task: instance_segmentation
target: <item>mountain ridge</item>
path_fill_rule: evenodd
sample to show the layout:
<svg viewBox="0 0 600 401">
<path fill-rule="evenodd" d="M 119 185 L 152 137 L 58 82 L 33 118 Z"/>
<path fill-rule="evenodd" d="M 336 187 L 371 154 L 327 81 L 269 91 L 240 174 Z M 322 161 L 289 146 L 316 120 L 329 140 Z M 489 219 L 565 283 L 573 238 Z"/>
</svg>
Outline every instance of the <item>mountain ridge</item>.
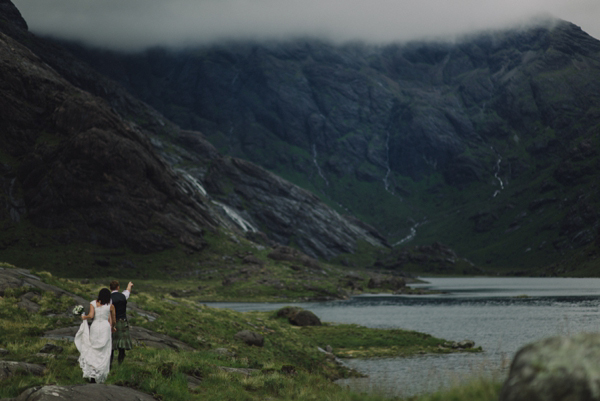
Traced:
<svg viewBox="0 0 600 401">
<path fill-rule="evenodd" d="M 598 238 L 598 217 L 581 211 L 598 206 L 598 193 L 593 183 L 598 162 L 596 134 L 600 117 L 600 43 L 574 25 L 562 20 L 525 29 L 481 34 L 458 43 L 409 43 L 376 47 L 357 44 L 337 46 L 311 40 L 280 43 L 239 43 L 181 50 L 152 49 L 134 54 L 110 53 L 67 44 L 70 50 L 184 127 L 199 130 L 225 154 L 250 160 L 320 195 L 330 206 L 366 221 L 395 243 L 409 237 L 413 228 L 420 227 L 412 243 L 425 244 L 441 241 L 478 263 L 499 267 L 549 264 L 591 244 Z"/>
<path fill-rule="evenodd" d="M 231 178 L 219 173 L 219 167 L 233 162 L 235 169 L 225 169 L 235 177 L 253 172 L 256 186 L 269 185 L 274 194 L 281 191 L 280 204 L 293 203 L 303 204 L 319 218 L 294 219 L 284 228 L 271 224 L 272 231 L 285 230 L 287 234 L 275 238 L 288 245 L 292 236 L 308 236 L 312 241 L 298 241 L 311 256 L 326 258 L 337 256 L 341 251 L 354 252 L 359 241 L 365 240 L 378 247 L 386 245 L 385 240 L 372 229 L 342 217 L 313 196 L 253 165 L 221 156 L 198 132 L 183 131 L 150 107 L 131 96 L 115 83 L 97 73 L 60 47 L 29 33 L 25 22 L 11 1 L 0 2 L 0 30 L 4 47 L 1 61 L 4 78 L 1 119 L 4 131 L 0 153 L 2 204 L 0 219 L 5 230 L 0 242 L 0 248 L 25 258 L 19 247 L 27 240 L 32 246 L 69 245 L 83 241 L 110 249 L 125 246 L 138 253 L 146 254 L 182 247 L 187 254 L 202 253 L 208 245 L 204 238 L 206 232 L 227 231 L 234 243 L 248 234 L 252 239 L 269 246 L 276 244 L 255 229 L 248 233 L 246 218 L 260 219 L 266 211 L 275 212 L 286 218 L 298 213 L 294 210 L 279 210 L 266 204 L 251 209 L 252 216 L 243 209 L 237 210 L 208 194 L 198 179 L 212 169 L 213 182 Z M 192 166 L 187 171 L 176 166 L 183 163 Z M 244 194 L 237 190 L 237 199 L 244 203 Z"/>
</svg>

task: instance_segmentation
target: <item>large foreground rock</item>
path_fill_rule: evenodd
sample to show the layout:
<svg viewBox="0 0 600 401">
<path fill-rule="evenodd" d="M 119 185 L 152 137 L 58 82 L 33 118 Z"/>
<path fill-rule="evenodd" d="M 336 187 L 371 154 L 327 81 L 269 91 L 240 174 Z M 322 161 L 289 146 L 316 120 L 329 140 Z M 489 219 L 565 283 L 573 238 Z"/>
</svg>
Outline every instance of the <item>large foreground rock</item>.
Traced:
<svg viewBox="0 0 600 401">
<path fill-rule="evenodd" d="M 600 333 L 584 333 L 571 337 L 552 337 L 526 346 L 517 353 L 511 365 L 509 376 L 502 389 L 499 401 L 595 401 L 600 400 Z"/>
<path fill-rule="evenodd" d="M 30 388 L 14 399 L 4 399 L 0 401 L 79 401 L 83 400 L 90 401 L 156 401 L 156 399 L 149 395 L 129 388 L 111 385 L 95 384 L 89 384 L 85 385 L 61 386 L 47 386 Z"/>
</svg>

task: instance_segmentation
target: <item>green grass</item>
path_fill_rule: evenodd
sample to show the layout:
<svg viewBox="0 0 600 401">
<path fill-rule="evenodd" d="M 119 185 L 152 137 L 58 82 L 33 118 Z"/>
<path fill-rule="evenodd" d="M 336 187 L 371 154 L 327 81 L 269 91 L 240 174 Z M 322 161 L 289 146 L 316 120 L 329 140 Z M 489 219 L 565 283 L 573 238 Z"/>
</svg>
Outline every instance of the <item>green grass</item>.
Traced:
<svg viewBox="0 0 600 401">
<path fill-rule="evenodd" d="M 450 349 L 440 347 L 445 341 L 424 333 L 395 329 L 388 330 L 367 328 L 352 324 L 337 324 L 301 328 L 302 334 L 310 338 L 322 347 L 329 345 L 333 348 L 336 355 L 340 357 L 359 358 L 402 356 L 430 353 L 451 353 Z M 481 351 L 480 347 L 473 350 L 473 352 Z"/>
<path fill-rule="evenodd" d="M 352 376 L 357 374 L 338 365 L 316 348 L 330 345 L 343 356 L 359 355 L 392 356 L 431 352 L 443 341 L 422 333 L 398 330 L 379 330 L 347 325 L 300 328 L 291 325 L 284 319 L 279 319 L 271 312 L 240 313 L 231 310 L 211 308 L 189 299 L 170 299 L 175 302 L 164 302 L 164 293 L 135 290 L 131 298 L 138 306 L 160 316 L 150 323 L 145 317 L 130 313 L 132 324 L 172 336 L 194 347 L 195 351 L 160 350 L 139 346 L 129 352 L 124 364 L 114 367 L 106 383 L 131 387 L 165 400 L 262 400 L 266 398 L 277 400 L 384 400 L 383 396 L 357 394 L 333 384 L 331 380 Z M 67 315 L 75 303 L 71 298 L 64 296 L 58 299 L 50 294 L 33 289 L 37 296 L 34 300 L 42 307 L 38 313 L 28 313 L 17 306 L 20 295 L 32 291 L 29 287 L 6 290 L 0 301 L 0 348 L 7 349 L 9 353 L 1 359 L 46 364 L 47 370 L 40 378 L 23 372 L 0 383 L 0 398 L 14 397 L 32 386 L 51 384 L 85 384 L 76 360 L 78 352 L 71 342 L 39 338 L 46 330 L 77 324 L 76 318 Z M 96 294 L 99 284 L 94 282 L 85 284 L 44 273 L 39 276 L 44 281 L 91 299 L 90 294 Z M 250 347 L 234 339 L 234 334 L 243 329 L 248 329 L 264 334 L 265 347 Z M 38 352 L 47 341 L 64 347 L 63 352 L 50 359 L 37 356 Z M 255 369 L 255 373 L 248 376 L 225 372 L 220 367 Z M 188 386 L 188 375 L 201 380 L 200 386 L 190 390 Z M 234 356 L 223 356 L 212 351 L 217 348 L 227 348 Z M 282 371 L 282 366 L 293 366 L 296 374 L 287 374 Z M 4 263 L 1 267 L 12 268 Z"/>
</svg>

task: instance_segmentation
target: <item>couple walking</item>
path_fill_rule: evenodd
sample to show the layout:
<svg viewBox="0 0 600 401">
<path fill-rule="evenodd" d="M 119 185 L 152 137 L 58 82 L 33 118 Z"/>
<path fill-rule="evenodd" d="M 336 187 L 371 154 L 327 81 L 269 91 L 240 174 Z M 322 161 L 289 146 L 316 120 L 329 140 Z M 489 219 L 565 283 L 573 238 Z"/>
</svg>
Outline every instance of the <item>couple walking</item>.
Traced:
<svg viewBox="0 0 600 401">
<path fill-rule="evenodd" d="M 120 292 L 119 281 L 111 281 L 110 289 L 104 288 L 98 293 L 98 298 L 90 303 L 90 310 L 88 315 L 82 315 L 83 322 L 75 336 L 75 345 L 80 353 L 79 362 L 84 378 L 89 378 L 92 383 L 101 383 L 105 381 L 111 368 L 114 352 L 118 348 L 118 364 L 122 363 L 125 357 L 125 350 L 130 350 L 132 345 L 129 333 L 129 326 L 126 315 L 127 301 L 130 295 L 133 283 L 129 282 L 126 291 Z M 86 322 L 90 319 L 94 319 L 91 326 Z"/>
</svg>

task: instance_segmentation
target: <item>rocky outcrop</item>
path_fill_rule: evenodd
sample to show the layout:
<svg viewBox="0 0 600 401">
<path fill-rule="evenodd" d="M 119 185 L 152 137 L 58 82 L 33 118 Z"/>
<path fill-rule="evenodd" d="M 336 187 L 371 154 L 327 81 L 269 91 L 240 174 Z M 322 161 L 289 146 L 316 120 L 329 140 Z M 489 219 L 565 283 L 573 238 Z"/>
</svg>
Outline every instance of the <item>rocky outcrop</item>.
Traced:
<svg viewBox="0 0 600 401">
<path fill-rule="evenodd" d="M 14 375 L 22 372 L 26 372 L 36 376 L 40 376 L 44 374 L 46 367 L 44 366 L 22 362 L 6 361 L 0 361 L 0 382 Z"/>
<path fill-rule="evenodd" d="M 3 123 L 2 156 L 18 162 L 3 165 L 6 177 L 14 188 L 9 194 L 4 193 L 2 197 L 17 198 L 17 204 L 24 204 L 25 216 L 38 227 L 56 231 L 56 241 L 67 244 L 82 240 L 110 248 L 126 245 L 138 252 L 145 253 L 172 248 L 179 243 L 196 252 L 204 247 L 203 231 L 216 228 L 216 222 L 211 216 L 205 201 L 199 196 L 192 196 L 184 179 L 173 171 L 154 151 L 150 142 L 144 134 L 119 117 L 104 101 L 74 87 L 29 50 L 8 36 L 0 33 L 0 69 L 3 74 L 0 102 L 0 118 Z"/>
<path fill-rule="evenodd" d="M 355 253 L 358 241 L 365 241 L 377 247 L 387 246 L 386 240 L 372 228 L 366 228 L 345 218 L 323 203 L 317 196 L 290 183 L 254 164 L 240 159 L 230 158 L 219 158 L 213 160 L 210 168 L 203 179 L 207 191 L 234 210 L 248 222 L 248 232 L 263 230 L 273 240 L 280 244 L 289 245 L 292 239 L 297 247 L 314 258 L 331 258 L 342 253 Z M 269 257 L 290 260 L 294 256 L 292 251 L 287 253 L 287 259 L 284 252 L 285 246 L 275 250 Z M 317 265 L 317 261 L 306 258 L 300 262 L 305 265 Z"/>
<path fill-rule="evenodd" d="M 526 346 L 519 350 L 512 362 L 508 378 L 505 382 L 500 394 L 500 401 L 557 401 L 561 400 L 584 401 L 595 401 L 600 400 L 600 392 L 598 388 L 599 367 L 597 362 L 600 357 L 600 335 L 596 333 L 585 333 L 569 337 L 555 337 L 542 340 Z"/>
<path fill-rule="evenodd" d="M 176 339 L 166 335 L 152 331 L 142 327 L 136 326 L 130 326 L 130 335 L 135 346 L 144 346 L 152 348 L 161 349 L 179 350 L 192 351 L 194 348 Z M 50 330 L 44 333 L 44 338 L 51 339 L 57 339 L 73 341 L 74 336 L 79 328 L 79 325 L 73 326 Z"/>
<path fill-rule="evenodd" d="M 71 297 L 77 303 L 86 307 L 90 301 L 52 285 L 44 283 L 40 278 L 30 273 L 30 271 L 26 269 L 10 268 L 4 268 L 0 267 L 0 296 L 2 296 L 6 290 L 11 288 L 28 287 L 35 288 L 39 290 L 53 293 L 58 297 L 65 295 Z M 33 302 L 28 294 L 35 296 L 35 293 L 26 293 L 21 298 L 21 302 L 25 300 L 38 306 L 35 302 Z M 31 308 L 35 308 L 34 306 L 30 306 Z"/>
<path fill-rule="evenodd" d="M 4 399 L 0 401 L 79 401 L 83 400 L 94 401 L 112 401 L 116 400 L 123 401 L 157 401 L 154 397 L 136 390 L 130 388 L 112 385 L 96 384 L 81 385 L 63 386 L 54 385 L 30 388 L 17 397 L 12 399 Z"/>
</svg>

